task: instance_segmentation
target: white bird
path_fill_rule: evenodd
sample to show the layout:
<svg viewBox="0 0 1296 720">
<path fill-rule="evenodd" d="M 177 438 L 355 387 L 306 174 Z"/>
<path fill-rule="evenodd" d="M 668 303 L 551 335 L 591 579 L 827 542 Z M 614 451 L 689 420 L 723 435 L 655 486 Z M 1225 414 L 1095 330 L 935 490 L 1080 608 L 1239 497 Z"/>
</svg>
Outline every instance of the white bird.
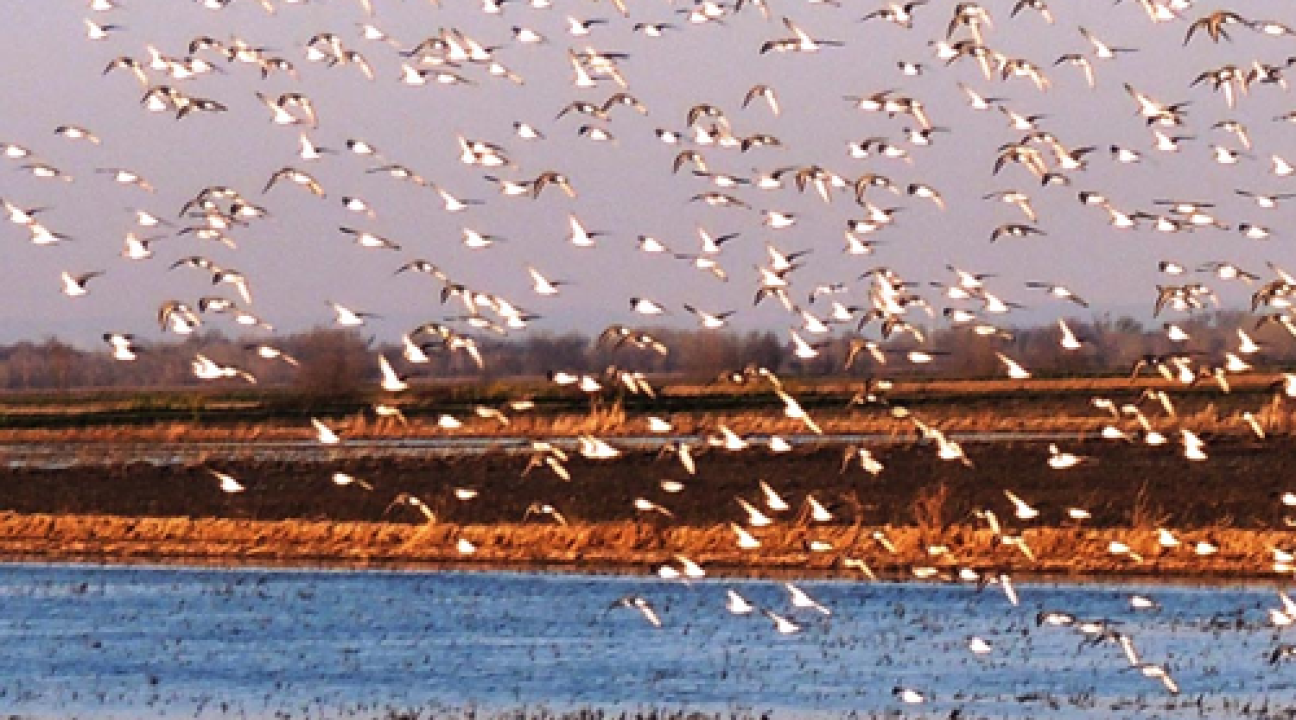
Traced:
<svg viewBox="0 0 1296 720">
<path fill-rule="evenodd" d="M 675 559 L 679 562 L 683 570 L 685 577 L 695 579 L 706 577 L 706 572 L 701 565 L 687 556 L 679 555 L 675 555 Z"/>
<path fill-rule="evenodd" d="M 1245 355 L 1254 354 L 1259 352 L 1261 348 L 1243 329 L 1239 328 L 1236 331 L 1239 338 L 1238 352 Z"/>
<path fill-rule="evenodd" d="M 784 512 L 790 509 L 790 505 L 783 499 L 777 491 L 764 480 L 760 480 L 759 485 L 765 499 L 766 505 L 770 510 L 777 512 Z"/>
<path fill-rule="evenodd" d="M 1156 610 L 1160 608 L 1160 603 L 1145 595 L 1137 594 L 1132 594 L 1129 599 L 1131 609 L 1138 610 Z M 1130 664 L 1137 664 L 1135 661 Z"/>
<path fill-rule="evenodd" d="M 747 520 L 748 524 L 754 527 L 766 527 L 772 524 L 773 520 L 762 512 L 748 501 L 741 497 L 734 498 L 742 508 L 746 511 L 748 516 Z"/>
<path fill-rule="evenodd" d="M 243 492 L 246 487 L 231 475 L 214 470 L 208 471 L 219 480 L 219 487 L 223 492 L 231 494 Z"/>
<path fill-rule="evenodd" d="M 1005 496 L 1011 501 L 1014 506 L 1014 512 L 1016 517 L 1021 520 L 1031 520 L 1037 518 L 1040 514 L 1038 510 L 1031 506 L 1010 490 L 1003 490 Z"/>
<path fill-rule="evenodd" d="M 88 294 L 87 284 L 91 279 L 105 274 L 101 271 L 95 271 L 73 275 L 64 270 L 61 274 L 62 286 L 62 293 L 69 297 L 80 297 Z"/>
<path fill-rule="evenodd" d="M 1156 529 L 1157 541 L 1162 548 L 1171 549 L 1181 546 L 1182 542 L 1179 538 L 1175 536 L 1173 532 L 1166 528 L 1162 527 Z"/>
<path fill-rule="evenodd" d="M 686 486 L 681 482 L 668 479 L 659 480 L 659 487 L 665 492 L 673 494 L 682 492 Z"/>
<path fill-rule="evenodd" d="M 641 512 L 656 512 L 666 517 L 674 517 L 674 514 L 667 508 L 659 504 L 642 497 L 636 497 L 633 502 L 635 509 Z"/>
<path fill-rule="evenodd" d="M 347 473 L 341 472 L 334 472 L 331 477 L 334 484 L 345 487 L 353 484 L 366 490 L 373 490 L 374 486 L 370 483 Z"/>
<path fill-rule="evenodd" d="M 389 392 L 399 392 L 408 389 L 408 383 L 398 375 L 390 363 L 383 354 L 379 354 L 379 363 L 382 376 L 381 385 L 382 389 Z"/>
<path fill-rule="evenodd" d="M 727 326 L 727 318 L 732 315 L 734 311 L 727 311 L 716 313 L 712 313 L 700 310 L 689 304 L 684 304 L 684 309 L 697 317 L 700 326 L 704 329 L 719 329 Z"/>
<path fill-rule="evenodd" d="M 603 232 L 587 230 L 577 217 L 574 214 L 569 216 L 569 221 L 570 233 L 567 240 L 573 245 L 580 248 L 591 248 L 596 246 L 596 238 L 605 234 Z"/>
<path fill-rule="evenodd" d="M 784 438 L 777 435 L 772 435 L 767 442 L 767 446 L 771 452 L 780 453 L 790 452 L 793 448 L 792 444 Z"/>
<path fill-rule="evenodd" d="M 1165 666 L 1149 663 L 1145 663 L 1135 666 L 1135 667 L 1143 676 L 1161 681 L 1167 691 L 1174 695 L 1180 694 L 1180 689 L 1176 681 L 1174 680 Z"/>
<path fill-rule="evenodd" d="M 333 308 L 335 315 L 335 323 L 340 326 L 345 327 L 358 327 L 364 325 L 367 318 L 378 317 L 370 313 L 355 311 L 350 309 L 335 302 L 328 301 L 328 305 Z"/>
<path fill-rule="evenodd" d="M 123 361 L 129 361 L 137 359 L 136 349 L 133 336 L 129 334 L 115 333 L 105 333 L 103 336 L 104 340 L 110 345 L 112 357 L 116 360 Z"/>
<path fill-rule="evenodd" d="M 650 602 L 646 599 L 640 596 L 630 595 L 621 598 L 613 602 L 608 609 L 614 609 L 620 607 L 624 607 L 638 610 L 649 623 L 658 628 L 662 627 L 662 620 Z"/>
<path fill-rule="evenodd" d="M 1085 459 L 1072 453 L 1061 451 L 1056 444 L 1050 443 L 1049 448 L 1050 456 L 1047 462 L 1050 468 L 1061 470 L 1073 468 Z"/>
<path fill-rule="evenodd" d="M 774 622 L 776 631 L 782 634 L 795 634 L 802 630 L 802 626 L 766 608 L 761 611 Z"/>
<path fill-rule="evenodd" d="M 1114 555 L 1127 557 L 1135 563 L 1140 563 L 1144 560 L 1141 555 L 1133 550 L 1128 544 L 1118 540 L 1111 540 L 1108 544 L 1108 552 Z"/>
<path fill-rule="evenodd" d="M 231 366 L 220 365 L 199 352 L 191 363 L 191 367 L 195 376 L 200 379 L 205 380 L 239 377 L 251 383 L 256 383 L 256 378 L 248 373 Z"/>
<path fill-rule="evenodd" d="M 532 266 L 527 266 L 528 273 L 532 279 L 532 290 L 537 294 L 543 296 L 555 296 L 559 294 L 559 287 L 567 283 L 560 281 L 553 281 L 548 279 L 538 270 Z"/>
<path fill-rule="evenodd" d="M 1060 344 L 1064 349 L 1071 350 L 1079 349 L 1083 346 L 1081 342 L 1064 320 L 1060 319 L 1057 322 L 1061 333 Z"/>
<path fill-rule="evenodd" d="M 1191 461 L 1203 461 L 1208 459 L 1205 449 L 1205 443 L 1197 435 L 1187 428 L 1181 428 L 1181 436 L 1184 448 L 1184 454 L 1185 458 Z"/>
<path fill-rule="evenodd" d="M 589 435 L 582 435 L 578 438 L 578 453 L 588 459 L 602 460 L 613 459 L 621 455 L 620 451 L 602 439 Z"/>
<path fill-rule="evenodd" d="M 790 594 L 790 599 L 794 607 L 808 609 L 812 609 L 827 616 L 832 614 L 830 610 L 814 599 L 802 589 L 795 585 L 789 582 L 785 582 L 784 586 Z"/>
<path fill-rule="evenodd" d="M 134 233 L 129 233 L 125 236 L 124 245 L 121 255 L 130 260 L 145 260 L 153 257 L 153 252 L 149 245 L 158 238 L 139 238 Z"/>
<path fill-rule="evenodd" d="M 812 495 L 807 495 L 806 500 L 807 505 L 810 511 L 810 519 L 816 522 L 830 522 L 833 518 L 832 513 L 825 507 Z"/>
<path fill-rule="evenodd" d="M 340 443 L 341 439 L 335 432 L 319 419 L 312 417 L 311 421 L 316 433 L 316 441 L 321 444 L 326 445 L 335 445 Z"/>
<path fill-rule="evenodd" d="M 737 615 L 744 615 L 751 614 L 756 608 L 754 605 L 736 591 L 732 589 L 727 589 L 726 609 L 731 613 Z"/>
<path fill-rule="evenodd" d="M 1001 588 L 1009 602 L 1014 606 L 1019 605 L 1019 598 L 1014 585 L 1010 577 L 1007 573 L 998 573 L 993 579 Z"/>
<path fill-rule="evenodd" d="M 815 346 L 804 339 L 793 328 L 790 333 L 794 348 L 794 353 L 798 358 L 805 359 L 811 359 L 819 356 L 820 352 Z"/>
<path fill-rule="evenodd" d="M 630 300 L 631 309 L 635 312 L 646 315 L 653 316 L 666 314 L 665 307 L 647 298 L 633 297 Z"/>
<path fill-rule="evenodd" d="M 922 693 L 914 689 L 897 686 L 892 689 L 892 695 L 902 702 L 908 704 L 920 704 L 926 702 L 926 696 Z"/>
<path fill-rule="evenodd" d="M 494 235 L 484 234 L 476 230 L 465 227 L 462 230 L 463 242 L 464 246 L 472 250 L 478 250 L 490 247 L 502 239 Z"/>
<path fill-rule="evenodd" d="M 1029 379 L 1032 374 L 1028 371 L 1016 361 L 1000 352 L 994 353 L 1004 365 L 1006 369 L 1008 376 L 1013 379 Z"/>
<path fill-rule="evenodd" d="M 662 449 L 663 453 L 671 452 L 675 453 L 685 471 L 691 475 L 696 475 L 697 470 L 695 461 L 693 457 L 691 447 L 688 443 L 679 442 L 665 444 Z"/>
<path fill-rule="evenodd" d="M 735 523 L 730 523 L 731 528 L 737 537 L 737 544 L 740 549 L 756 549 L 760 547 L 761 543 L 749 532 Z"/>
</svg>

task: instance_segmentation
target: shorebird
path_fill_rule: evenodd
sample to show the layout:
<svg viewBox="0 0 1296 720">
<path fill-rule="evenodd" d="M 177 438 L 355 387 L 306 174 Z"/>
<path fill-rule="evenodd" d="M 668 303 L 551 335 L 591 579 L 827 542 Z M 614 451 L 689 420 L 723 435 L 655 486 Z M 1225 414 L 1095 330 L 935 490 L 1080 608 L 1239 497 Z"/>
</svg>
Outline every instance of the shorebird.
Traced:
<svg viewBox="0 0 1296 720">
<path fill-rule="evenodd" d="M 631 297 L 630 302 L 631 308 L 634 312 L 645 315 L 653 316 L 666 314 L 665 308 L 658 303 L 650 299 L 637 297 Z"/>
<path fill-rule="evenodd" d="M 381 388 L 388 392 L 400 392 L 408 389 L 409 385 L 403 378 L 398 375 L 386 357 L 386 356 L 380 353 L 378 357 L 381 375 L 382 375 Z"/>
<path fill-rule="evenodd" d="M 1021 520 L 1032 520 L 1038 518 L 1040 513 L 1037 509 L 1027 503 L 1010 490 L 1003 490 L 1004 494 L 1014 506 L 1014 513 L 1017 518 Z"/>
<path fill-rule="evenodd" d="M 1184 448 L 1184 457 L 1191 461 L 1205 461 L 1208 457 L 1205 451 L 1205 443 L 1193 432 L 1186 428 L 1181 428 L 1181 437 Z"/>
<path fill-rule="evenodd" d="M 1132 667 L 1139 672 L 1145 677 L 1160 681 L 1169 693 L 1173 695 L 1177 695 L 1181 692 L 1179 686 L 1165 666 L 1151 663 L 1142 663 Z"/>
<path fill-rule="evenodd" d="M 739 496 L 734 499 L 743 509 L 747 514 L 747 523 L 753 527 L 765 527 L 772 524 L 773 520 L 745 499 Z"/>
<path fill-rule="evenodd" d="M 191 368 L 195 377 L 201 380 L 211 380 L 238 377 L 252 384 L 257 384 L 257 379 L 252 374 L 235 367 L 217 363 L 203 354 L 199 352 L 191 363 Z"/>
<path fill-rule="evenodd" d="M 775 629 L 778 633 L 787 635 L 797 633 L 802 630 L 802 626 L 795 622 L 768 609 L 762 609 L 762 613 L 766 615 L 774 624 Z"/>
<path fill-rule="evenodd" d="M 653 626 L 657 628 L 662 627 L 662 621 L 654 606 L 644 597 L 636 595 L 627 595 L 615 601 L 609 606 L 609 610 L 620 608 L 628 608 L 636 610 Z"/>
<path fill-rule="evenodd" d="M 731 588 L 726 590 L 726 609 L 731 613 L 735 615 L 747 615 L 751 614 L 756 610 L 756 606 L 754 605 L 736 591 Z"/>
<path fill-rule="evenodd" d="M 334 484 L 342 487 L 354 485 L 366 490 L 373 490 L 374 486 L 370 483 L 362 479 L 344 472 L 335 472 L 331 474 L 331 479 Z"/>
<path fill-rule="evenodd" d="M 330 301 L 325 301 L 334 311 L 336 324 L 343 327 L 357 327 L 365 324 L 366 319 L 379 317 L 371 313 L 351 310 L 351 309 L 337 303 Z"/>
<path fill-rule="evenodd" d="M 1049 448 L 1050 457 L 1047 462 L 1050 468 L 1061 470 L 1070 469 L 1082 463 L 1085 459 L 1072 453 L 1061 451 L 1056 444 L 1050 443 Z"/>
<path fill-rule="evenodd" d="M 273 173 L 261 192 L 266 193 L 283 179 L 303 187 L 318 197 L 325 197 L 326 194 L 321 184 L 311 175 L 303 171 L 290 167 L 285 167 Z"/>
<path fill-rule="evenodd" d="M 218 471 L 209 469 L 208 471 L 219 481 L 219 487 L 221 491 L 230 494 L 240 493 L 246 490 L 244 485 L 231 475 Z"/>
<path fill-rule="evenodd" d="M 103 271 L 93 271 L 74 275 L 66 271 L 61 273 L 62 289 L 62 293 L 69 297 L 80 297 L 88 294 L 87 283 L 92 279 L 103 275 Z"/>
<path fill-rule="evenodd" d="M 311 417 L 311 423 L 316 433 L 315 436 L 316 442 L 322 445 L 336 445 L 341 442 L 341 438 L 326 424 L 317 418 Z"/>
<path fill-rule="evenodd" d="M 1024 368 L 1016 361 L 1000 352 L 996 352 L 995 354 L 1004 366 L 1007 373 L 1010 378 L 1018 380 L 1029 379 L 1032 375 L 1029 371 Z"/>
<path fill-rule="evenodd" d="M 1231 40 L 1227 31 L 1227 27 L 1233 25 L 1248 25 L 1249 21 L 1234 11 L 1220 10 L 1201 17 L 1191 23 L 1185 34 L 1183 44 L 1187 45 L 1198 31 L 1205 32 L 1210 39 L 1217 43 L 1222 39 Z"/>
<path fill-rule="evenodd" d="M 274 99 L 258 91 L 255 96 L 271 111 L 271 121 L 277 125 L 305 125 L 313 129 L 318 129 L 318 122 L 313 103 L 308 97 L 298 93 L 284 93 Z"/>
<path fill-rule="evenodd" d="M 718 329 L 727 326 L 727 319 L 734 314 L 734 311 L 725 311 L 717 313 L 712 313 L 700 310 L 687 303 L 683 305 L 684 309 L 697 317 L 700 327 L 706 329 Z"/>
<path fill-rule="evenodd" d="M 784 587 L 789 592 L 791 601 L 794 607 L 806 609 L 812 609 L 826 616 L 832 615 L 830 610 L 814 599 L 801 588 L 789 582 L 785 582 Z"/>
<path fill-rule="evenodd" d="M 110 345 L 112 357 L 116 360 L 123 361 L 130 361 L 137 359 L 137 352 L 138 348 L 135 344 L 133 335 L 121 333 L 106 333 L 101 337 Z"/>
<path fill-rule="evenodd" d="M 567 281 L 551 280 L 534 267 L 528 265 L 526 269 L 532 280 L 532 290 L 537 294 L 543 296 L 555 296 L 559 294 L 559 288 L 568 284 Z"/>
<path fill-rule="evenodd" d="M 915 689 L 897 686 L 892 688 L 892 695 L 898 700 L 906 704 L 920 704 L 926 702 L 928 699 L 924 693 Z"/>
<path fill-rule="evenodd" d="M 731 523 L 730 526 L 736 536 L 737 544 L 740 549 L 749 550 L 760 548 L 761 544 L 760 541 L 754 537 L 751 533 L 735 523 Z"/>
</svg>

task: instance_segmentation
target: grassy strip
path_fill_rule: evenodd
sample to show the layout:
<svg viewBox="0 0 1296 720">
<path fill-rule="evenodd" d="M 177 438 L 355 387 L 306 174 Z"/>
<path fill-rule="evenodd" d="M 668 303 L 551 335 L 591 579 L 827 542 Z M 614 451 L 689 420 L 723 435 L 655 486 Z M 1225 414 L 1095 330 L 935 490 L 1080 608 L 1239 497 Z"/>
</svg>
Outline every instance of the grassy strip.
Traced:
<svg viewBox="0 0 1296 720">
<path fill-rule="evenodd" d="M 217 519 L 32 515 L 0 514 L 0 553 L 10 556 L 115 560 L 196 560 L 237 564 L 253 562 L 430 563 L 565 565 L 579 571 L 623 567 L 651 569 L 684 555 L 714 570 L 750 573 L 782 571 L 845 577 L 864 577 L 854 560 L 861 560 L 882 578 L 916 578 L 913 568 L 935 568 L 937 579 L 951 579 L 957 568 L 1080 576 L 1151 575 L 1200 578 L 1277 577 L 1273 549 L 1291 546 L 1290 532 L 1219 528 L 1196 531 L 1173 550 L 1161 547 L 1154 529 L 1030 528 L 1021 533 L 1036 559 L 998 540 L 986 529 L 955 525 L 939 532 L 917 527 L 793 527 L 752 531 L 762 545 L 754 550 L 739 550 L 730 526 L 660 528 L 641 523 L 617 522 L 564 526 L 532 524 L 475 525 L 305 521 L 260 521 Z M 1208 557 L 1196 554 L 1190 546 L 1206 538 L 1220 549 Z M 1111 541 L 1124 542 L 1138 559 L 1110 552 Z M 807 549 L 809 540 L 830 543 L 832 550 L 817 553 Z M 474 544 L 476 551 L 468 555 L 458 549 L 461 538 Z M 875 536 L 883 532 L 896 551 L 886 551 Z"/>
</svg>

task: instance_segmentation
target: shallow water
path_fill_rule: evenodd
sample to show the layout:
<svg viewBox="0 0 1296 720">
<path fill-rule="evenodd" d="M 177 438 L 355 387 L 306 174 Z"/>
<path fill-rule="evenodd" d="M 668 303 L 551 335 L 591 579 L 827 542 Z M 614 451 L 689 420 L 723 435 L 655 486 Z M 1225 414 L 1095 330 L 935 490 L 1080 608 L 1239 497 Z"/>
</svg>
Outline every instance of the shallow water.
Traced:
<svg viewBox="0 0 1296 720">
<path fill-rule="evenodd" d="M 1282 607 L 1275 588 L 1022 584 L 1016 608 L 994 587 L 813 581 L 798 583 L 832 613 L 792 607 L 788 590 L 780 582 L 730 579 L 683 584 L 646 577 L 471 573 L 10 564 L 0 566 L 0 706 L 23 717 L 135 718 L 226 717 L 381 717 L 395 709 L 477 707 L 481 713 L 527 708 L 690 709 L 794 717 L 861 715 L 899 710 L 942 718 L 959 709 L 963 717 L 1237 717 L 1296 705 L 1296 663 L 1272 667 L 1268 656 L 1280 642 L 1296 641 L 1269 625 L 1267 609 Z M 1035 615 L 1043 609 L 1065 610 L 1084 618 L 1109 618 L 1131 637 L 1145 661 L 1165 664 L 1183 689 L 1178 697 L 1131 668 L 1117 644 L 1086 645 L 1077 629 L 1036 625 Z M 765 615 L 734 616 L 723 607 L 727 587 L 803 626 L 797 634 L 780 635 Z M 645 596 L 659 611 L 664 626 L 655 629 L 637 610 L 612 605 L 619 597 Z M 906 709 L 891 693 L 897 684 L 923 691 L 928 702 Z M 1163 607 L 1153 612 L 1130 610 L 1128 596 L 1137 591 L 1153 596 Z M 980 658 L 966 648 L 973 634 L 988 639 L 994 650 Z"/>
<path fill-rule="evenodd" d="M 190 464 L 202 461 L 333 462 L 343 458 L 385 458 L 470 457 L 493 453 L 524 454 L 532 452 L 534 437 L 489 435 L 474 436 L 385 439 L 349 439 L 342 445 L 326 446 L 314 441 L 196 442 L 98 442 L 76 443 L 0 444 L 0 467 L 15 469 L 51 470 L 118 465 L 138 462 L 160 467 Z M 913 442 L 909 435 L 871 434 L 794 435 L 783 436 L 793 446 L 842 446 L 853 444 L 879 446 Z M 1000 443 L 1050 441 L 1074 438 L 1075 433 L 1023 432 L 989 432 L 985 433 L 950 433 L 949 438 L 957 442 Z M 697 435 L 616 436 L 608 441 L 618 449 L 629 451 L 656 450 L 668 443 L 687 443 L 704 447 L 707 438 Z M 572 437 L 553 437 L 544 440 L 552 445 L 575 452 L 580 442 Z M 758 446 L 768 443 L 768 436 L 752 435 L 748 440 Z"/>
</svg>

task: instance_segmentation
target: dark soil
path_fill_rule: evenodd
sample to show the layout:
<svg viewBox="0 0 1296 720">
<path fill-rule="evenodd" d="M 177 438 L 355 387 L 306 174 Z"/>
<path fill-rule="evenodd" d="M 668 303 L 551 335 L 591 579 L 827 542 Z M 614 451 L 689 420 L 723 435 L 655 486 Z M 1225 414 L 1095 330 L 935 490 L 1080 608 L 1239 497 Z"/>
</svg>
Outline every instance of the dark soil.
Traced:
<svg viewBox="0 0 1296 720">
<path fill-rule="evenodd" d="M 1296 443 L 1284 438 L 1252 442 L 1235 438 L 1207 439 L 1208 461 L 1189 462 L 1176 442 L 1158 448 L 1112 441 L 1062 443 L 1063 449 L 1088 458 L 1070 471 L 1049 469 L 1047 443 L 965 443 L 972 466 L 937 459 L 934 445 L 923 443 L 888 445 L 872 449 L 885 468 L 876 478 L 854 464 L 842 471 L 843 448 L 827 445 L 777 455 L 761 448 L 735 452 L 713 449 L 697 455 L 697 475 L 689 475 L 675 457 L 640 452 L 601 462 L 574 457 L 567 463 L 572 479 L 567 482 L 542 465 L 524 474 L 528 457 L 498 454 L 450 459 L 430 456 L 425 460 L 340 459 L 329 463 L 226 462 L 159 468 L 143 464 L 52 471 L 0 470 L 0 511 L 23 513 L 284 520 L 425 522 L 417 507 L 397 501 L 403 493 L 419 497 L 441 521 L 459 524 L 518 523 L 534 503 L 551 505 L 573 522 L 633 521 L 702 527 L 746 519 L 736 496 L 763 506 L 758 481 L 766 480 L 798 510 L 810 494 L 835 513 L 834 523 L 878 525 L 968 525 L 976 509 L 992 508 L 1007 525 L 1017 524 L 1004 491 L 1009 489 L 1042 511 L 1035 525 L 1073 525 L 1063 514 L 1068 507 L 1081 507 L 1093 514 L 1085 526 L 1272 529 L 1287 527 L 1280 495 L 1296 488 Z M 211 470 L 229 473 L 247 487 L 241 494 L 223 493 Z M 372 490 L 334 484 L 331 475 L 341 470 L 374 485 Z M 634 499 L 645 498 L 668 508 L 675 517 L 635 511 Z M 675 495 L 659 486 L 664 478 L 683 482 L 687 488 Z M 455 498 L 454 488 L 474 488 L 480 495 L 466 502 Z"/>
</svg>

